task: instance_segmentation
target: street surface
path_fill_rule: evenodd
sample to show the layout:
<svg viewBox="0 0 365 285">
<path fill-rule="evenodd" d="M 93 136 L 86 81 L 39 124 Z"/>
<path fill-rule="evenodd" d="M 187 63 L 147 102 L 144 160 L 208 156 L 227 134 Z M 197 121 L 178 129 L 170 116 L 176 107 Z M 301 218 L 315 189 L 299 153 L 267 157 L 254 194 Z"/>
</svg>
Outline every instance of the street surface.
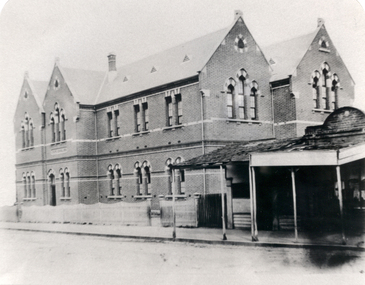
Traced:
<svg viewBox="0 0 365 285">
<path fill-rule="evenodd" d="M 166 242 L 149 242 L 141 240 L 131 240 L 118 238 L 98 237 L 10 230 L 0 230 L 0 284 L 171 284 L 280 284 L 352 284 L 365 284 L 365 252 L 337 250 L 333 251 L 313 249 L 255 247 L 212 245 Z"/>
</svg>

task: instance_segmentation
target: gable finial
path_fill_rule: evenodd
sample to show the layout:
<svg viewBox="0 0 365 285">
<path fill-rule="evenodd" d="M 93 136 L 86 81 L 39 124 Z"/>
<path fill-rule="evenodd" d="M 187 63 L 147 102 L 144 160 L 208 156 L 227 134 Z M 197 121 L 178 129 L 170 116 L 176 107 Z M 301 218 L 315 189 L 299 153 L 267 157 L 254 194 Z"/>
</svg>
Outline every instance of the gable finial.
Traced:
<svg viewBox="0 0 365 285">
<path fill-rule="evenodd" d="M 55 65 L 58 66 L 60 62 L 60 58 L 58 57 L 56 57 L 55 60 Z"/>
<path fill-rule="evenodd" d="M 243 12 L 240 10 L 235 10 L 234 13 L 234 21 L 237 21 L 239 17 L 243 17 Z"/>
<path fill-rule="evenodd" d="M 317 27 L 322 27 L 320 26 L 324 25 L 325 22 L 323 18 L 318 18 L 317 21 Z"/>
<path fill-rule="evenodd" d="M 29 79 L 29 72 L 27 71 L 25 71 L 24 75 L 24 79 Z"/>
</svg>

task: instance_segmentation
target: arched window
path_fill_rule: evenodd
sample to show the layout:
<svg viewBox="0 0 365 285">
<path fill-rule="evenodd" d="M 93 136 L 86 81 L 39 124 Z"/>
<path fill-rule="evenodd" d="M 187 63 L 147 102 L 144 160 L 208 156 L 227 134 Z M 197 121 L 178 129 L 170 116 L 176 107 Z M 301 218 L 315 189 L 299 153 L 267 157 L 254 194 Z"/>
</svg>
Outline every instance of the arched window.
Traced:
<svg viewBox="0 0 365 285">
<path fill-rule="evenodd" d="M 230 78 L 226 81 L 225 88 L 227 96 L 227 114 L 228 118 L 234 118 L 235 116 L 235 111 L 234 113 L 235 104 L 234 106 L 235 100 L 235 87 L 236 83 L 234 79 L 232 78 Z"/>
<path fill-rule="evenodd" d="M 22 148 L 25 148 L 26 147 L 25 134 L 25 125 L 24 121 L 21 122 L 21 126 L 22 142 Z"/>
<path fill-rule="evenodd" d="M 177 193 L 178 195 L 185 194 L 185 170 L 181 169 L 182 170 L 178 169 L 176 171 L 176 177 Z M 179 157 L 175 160 L 175 164 L 176 164 L 180 163 L 184 161 L 181 157 Z"/>
<path fill-rule="evenodd" d="M 114 166 L 110 165 L 109 164 L 107 172 L 107 176 L 109 181 L 109 196 L 114 196 L 114 189 L 113 185 L 114 175 L 113 167 Z"/>
<path fill-rule="evenodd" d="M 258 85 L 256 81 L 252 81 L 251 91 L 250 96 L 250 115 L 251 119 L 258 119 L 257 106 L 258 89 L 259 89 Z"/>
<path fill-rule="evenodd" d="M 65 184 L 65 197 L 71 198 L 70 193 L 70 176 L 68 168 L 65 168 L 64 172 Z"/>
<path fill-rule="evenodd" d="M 114 188 L 115 196 L 121 196 L 121 190 L 120 181 L 122 177 L 122 173 L 121 168 L 119 164 L 116 164 L 114 168 Z"/>
<path fill-rule="evenodd" d="M 319 109 L 320 107 L 320 81 L 321 75 L 319 71 L 317 70 L 315 70 L 312 74 L 312 78 L 313 102 L 313 106 L 315 109 Z"/>
<path fill-rule="evenodd" d="M 321 93 L 322 97 L 322 107 L 327 110 L 330 109 L 330 90 L 331 86 L 330 79 L 331 75 L 330 74 L 330 69 L 329 65 L 325 62 L 326 63 L 323 63 L 321 67 L 322 71 L 322 89 Z"/>
<path fill-rule="evenodd" d="M 62 168 L 60 170 L 59 177 L 61 186 L 62 196 L 63 197 L 65 197 L 65 181 L 64 172 Z"/>
<path fill-rule="evenodd" d="M 340 81 L 338 76 L 335 72 L 332 77 L 332 85 L 331 90 L 332 92 L 331 108 L 334 110 L 338 108 L 338 92 L 340 85 Z"/>
<path fill-rule="evenodd" d="M 238 115 L 240 119 L 247 119 L 247 109 L 246 111 L 247 101 L 246 103 L 247 98 L 246 98 L 249 93 L 250 92 L 246 90 L 249 85 L 249 81 L 247 72 L 243 69 L 242 69 L 237 73 L 236 77 L 238 78 L 237 92 L 238 102 Z"/>
<path fill-rule="evenodd" d="M 142 176 L 142 184 L 145 196 L 146 195 L 150 195 L 151 193 L 151 167 L 148 161 L 144 161 L 142 165 L 142 171 L 143 169 Z"/>
<path fill-rule="evenodd" d="M 58 103 L 55 103 L 54 110 L 55 127 L 55 135 L 57 143 L 59 140 L 60 142 L 60 112 Z"/>
<path fill-rule="evenodd" d="M 22 177 L 23 185 L 23 190 L 24 198 L 27 198 L 27 186 L 26 173 L 23 173 Z"/>
<path fill-rule="evenodd" d="M 25 147 L 29 147 L 30 138 L 29 137 L 29 121 L 30 119 L 28 113 L 25 113 L 24 125 L 25 129 Z"/>
<path fill-rule="evenodd" d="M 54 115 L 51 111 L 50 116 L 50 120 L 51 132 L 51 136 L 52 140 L 50 141 L 54 142 L 56 141 L 55 138 L 56 140 L 55 127 L 55 120 Z"/>
<path fill-rule="evenodd" d="M 31 119 L 29 119 L 29 146 L 34 146 L 34 138 L 33 131 L 34 127 L 33 120 Z"/>
<path fill-rule="evenodd" d="M 142 174 L 141 167 L 139 162 L 136 162 L 134 166 L 134 172 L 136 187 L 136 195 L 141 195 L 140 188 L 141 183 L 142 185 Z"/>
<path fill-rule="evenodd" d="M 31 198 L 31 177 L 29 172 L 27 172 L 27 196 L 25 197 L 30 198 Z"/>
<path fill-rule="evenodd" d="M 48 182 L 49 188 L 48 192 L 49 196 L 49 205 L 54 206 L 56 206 L 56 188 L 55 177 L 55 173 L 51 168 L 48 173 Z"/>
<path fill-rule="evenodd" d="M 34 198 L 36 198 L 36 193 L 35 178 L 35 174 L 32 170 L 31 175 L 31 189 L 32 195 L 30 195 Z"/>
<path fill-rule="evenodd" d="M 172 195 L 172 172 L 171 168 L 172 164 L 172 159 L 170 158 L 168 158 L 165 163 L 165 172 L 167 176 L 167 191 L 168 195 Z"/>
<path fill-rule="evenodd" d="M 65 113 L 63 109 L 61 109 L 60 114 L 60 127 L 61 139 L 62 141 L 66 140 L 66 135 L 65 124 L 66 118 Z"/>
</svg>

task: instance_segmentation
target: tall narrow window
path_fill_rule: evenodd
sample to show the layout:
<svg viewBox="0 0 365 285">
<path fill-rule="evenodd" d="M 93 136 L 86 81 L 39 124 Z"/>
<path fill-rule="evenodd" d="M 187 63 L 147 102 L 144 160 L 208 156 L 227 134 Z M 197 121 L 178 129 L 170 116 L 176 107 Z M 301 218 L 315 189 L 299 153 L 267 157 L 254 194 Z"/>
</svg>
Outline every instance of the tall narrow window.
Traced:
<svg viewBox="0 0 365 285">
<path fill-rule="evenodd" d="M 55 103 L 54 112 L 55 128 L 55 133 L 57 143 L 59 141 L 60 141 L 61 136 L 60 135 L 60 112 L 58 103 Z"/>
<path fill-rule="evenodd" d="M 60 129 L 61 139 L 62 141 L 66 140 L 66 132 L 65 125 L 66 117 L 63 109 L 61 109 L 60 114 Z"/>
<path fill-rule="evenodd" d="M 108 137 L 113 137 L 113 131 L 112 127 L 113 129 L 112 123 L 113 119 L 112 112 L 108 112 L 107 115 L 107 123 L 108 133 Z"/>
<path fill-rule="evenodd" d="M 173 111 L 172 100 L 171 96 L 169 96 L 165 98 L 166 102 L 166 125 L 168 126 L 172 126 L 173 120 Z"/>
<path fill-rule="evenodd" d="M 134 108 L 135 125 L 135 132 L 140 132 L 141 130 L 141 123 L 140 108 L 139 104 L 137 105 L 135 105 Z"/>
<path fill-rule="evenodd" d="M 22 148 L 25 148 L 26 147 L 25 136 L 25 125 L 23 121 L 22 120 L 21 126 L 22 142 Z"/>
<path fill-rule="evenodd" d="M 65 180 L 65 197 L 71 197 L 70 188 L 70 176 L 68 168 L 65 168 L 64 172 Z"/>
<path fill-rule="evenodd" d="M 145 161 L 142 166 L 143 168 L 143 179 L 142 183 L 144 190 L 144 194 L 146 195 L 150 195 L 151 193 L 151 169 L 150 164 L 146 161 Z"/>
<path fill-rule="evenodd" d="M 168 195 L 172 195 L 172 169 L 171 171 L 172 162 L 171 158 L 170 158 L 166 160 L 165 165 L 165 170 L 167 177 L 167 193 Z"/>
<path fill-rule="evenodd" d="M 142 105 L 143 115 L 142 113 L 143 121 L 143 131 L 147 131 L 148 130 L 149 122 L 149 114 L 148 103 L 146 102 L 145 101 Z"/>
<path fill-rule="evenodd" d="M 258 85 L 256 81 L 252 81 L 252 85 L 250 97 L 250 113 L 251 119 L 257 119 L 257 99 Z"/>
<path fill-rule="evenodd" d="M 27 198 L 31 198 L 31 177 L 29 172 L 27 172 Z"/>
<path fill-rule="evenodd" d="M 312 82 L 313 100 L 313 107 L 316 109 L 320 109 L 320 88 L 319 83 L 321 75 L 320 74 L 317 70 L 313 72 L 312 77 Z"/>
<path fill-rule="evenodd" d="M 114 194 L 113 179 L 114 181 L 114 173 L 112 165 L 109 165 L 108 168 L 107 175 L 109 182 L 109 196 L 113 196 Z"/>
<path fill-rule="evenodd" d="M 25 147 L 29 147 L 30 138 L 29 135 L 29 118 L 27 113 L 26 112 L 24 123 L 25 121 Z"/>
<path fill-rule="evenodd" d="M 67 196 L 65 194 L 65 182 L 63 169 L 60 169 L 60 181 L 61 185 L 62 197 L 63 197 Z"/>
<path fill-rule="evenodd" d="M 23 190 L 24 198 L 27 198 L 27 186 L 26 173 L 23 173 L 22 182 L 23 180 Z"/>
<path fill-rule="evenodd" d="M 55 130 L 55 121 L 53 113 L 50 114 L 50 118 L 51 134 L 51 141 L 54 142 L 55 142 L 56 137 Z"/>
<path fill-rule="evenodd" d="M 322 66 L 322 95 L 322 104 L 323 108 L 327 110 L 330 109 L 330 89 L 331 87 L 329 83 L 329 79 L 330 73 L 329 74 L 330 69 L 329 65 L 327 63 L 323 63 Z"/>
<path fill-rule="evenodd" d="M 32 170 L 31 175 L 31 181 L 32 187 L 31 185 L 32 197 L 35 198 L 36 198 L 36 191 L 35 178 L 35 174 Z"/>
<path fill-rule="evenodd" d="M 122 176 L 121 168 L 119 164 L 117 164 L 115 165 L 114 178 L 114 191 L 116 196 L 120 196 L 121 194 L 121 185 L 120 181 Z"/>
<path fill-rule="evenodd" d="M 175 171 L 177 176 L 176 179 L 177 193 L 178 195 L 186 193 L 185 192 L 185 172 L 183 169 L 179 169 Z M 175 164 L 181 163 L 184 160 L 180 157 L 179 157 L 175 160 Z"/>
<path fill-rule="evenodd" d="M 241 119 L 245 119 L 245 112 L 244 95 L 244 83 L 245 79 L 242 75 L 239 80 L 237 89 L 238 93 L 238 108 L 239 118 Z"/>
<path fill-rule="evenodd" d="M 333 110 L 337 109 L 338 107 L 338 92 L 340 84 L 340 81 L 338 76 L 336 75 L 338 74 L 333 74 L 332 79 L 332 89 L 331 87 L 332 95 L 332 101 L 331 106 Z"/>
<path fill-rule="evenodd" d="M 141 191 L 140 186 L 142 183 L 142 174 L 140 164 L 139 162 L 136 162 L 134 166 L 135 186 L 136 184 L 136 195 L 141 195 Z"/>
<path fill-rule="evenodd" d="M 29 121 L 29 146 L 34 146 L 34 137 L 33 130 L 34 128 L 33 121 L 31 118 Z"/>
<path fill-rule="evenodd" d="M 181 94 L 177 94 L 175 95 L 177 110 L 177 124 L 180 125 L 182 124 L 183 113 L 182 112 L 182 98 Z"/>
<path fill-rule="evenodd" d="M 234 103 L 233 96 L 234 88 L 231 84 L 229 87 L 228 85 L 227 98 L 227 114 L 228 118 L 233 118 L 234 116 L 234 111 L 233 113 L 234 106 L 233 101 Z"/>
<path fill-rule="evenodd" d="M 119 110 L 115 110 L 114 113 L 114 136 L 119 136 L 120 133 L 119 132 L 118 118 L 119 116 Z"/>
</svg>

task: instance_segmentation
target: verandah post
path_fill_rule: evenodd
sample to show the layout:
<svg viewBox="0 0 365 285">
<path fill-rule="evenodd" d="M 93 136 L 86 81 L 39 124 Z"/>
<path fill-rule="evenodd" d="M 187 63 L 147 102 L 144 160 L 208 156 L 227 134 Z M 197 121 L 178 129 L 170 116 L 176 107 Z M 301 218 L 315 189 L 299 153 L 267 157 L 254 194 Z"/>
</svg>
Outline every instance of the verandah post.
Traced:
<svg viewBox="0 0 365 285">
<path fill-rule="evenodd" d="M 175 204 L 175 200 L 176 188 L 175 175 L 175 171 L 176 170 L 172 169 L 172 201 L 173 219 L 173 232 L 172 236 L 174 241 L 176 237 L 176 221 Z"/>
<path fill-rule="evenodd" d="M 341 175 L 340 170 L 340 166 L 336 166 L 337 182 L 339 195 L 338 193 L 339 200 L 340 212 L 341 223 L 342 237 L 342 243 L 345 244 L 346 244 L 345 233 L 344 229 L 343 212 L 343 203 L 342 190 Z"/>
<path fill-rule="evenodd" d="M 254 223 L 253 212 L 254 214 L 253 205 L 253 194 L 252 179 L 252 175 L 251 166 L 249 166 L 249 180 L 250 198 L 250 204 L 251 222 L 251 231 L 252 241 L 256 241 L 254 235 Z"/>
<path fill-rule="evenodd" d="M 256 191 L 256 185 L 255 174 L 255 170 L 253 166 L 252 169 L 252 184 L 253 198 L 253 202 L 254 206 L 253 209 L 254 209 L 253 213 L 254 231 L 254 241 L 258 241 L 258 237 L 257 220 L 257 208 Z"/>
<path fill-rule="evenodd" d="M 225 211 L 224 194 L 224 174 L 222 165 L 220 165 L 221 188 L 221 192 L 222 208 L 222 224 L 223 236 L 223 240 L 227 240 L 226 233 L 225 216 Z"/>
<path fill-rule="evenodd" d="M 294 218 L 294 225 L 295 237 L 295 241 L 298 242 L 298 237 L 297 220 L 297 212 L 296 195 L 295 177 L 294 167 L 290 169 L 291 173 L 292 186 L 293 200 Z"/>
</svg>

